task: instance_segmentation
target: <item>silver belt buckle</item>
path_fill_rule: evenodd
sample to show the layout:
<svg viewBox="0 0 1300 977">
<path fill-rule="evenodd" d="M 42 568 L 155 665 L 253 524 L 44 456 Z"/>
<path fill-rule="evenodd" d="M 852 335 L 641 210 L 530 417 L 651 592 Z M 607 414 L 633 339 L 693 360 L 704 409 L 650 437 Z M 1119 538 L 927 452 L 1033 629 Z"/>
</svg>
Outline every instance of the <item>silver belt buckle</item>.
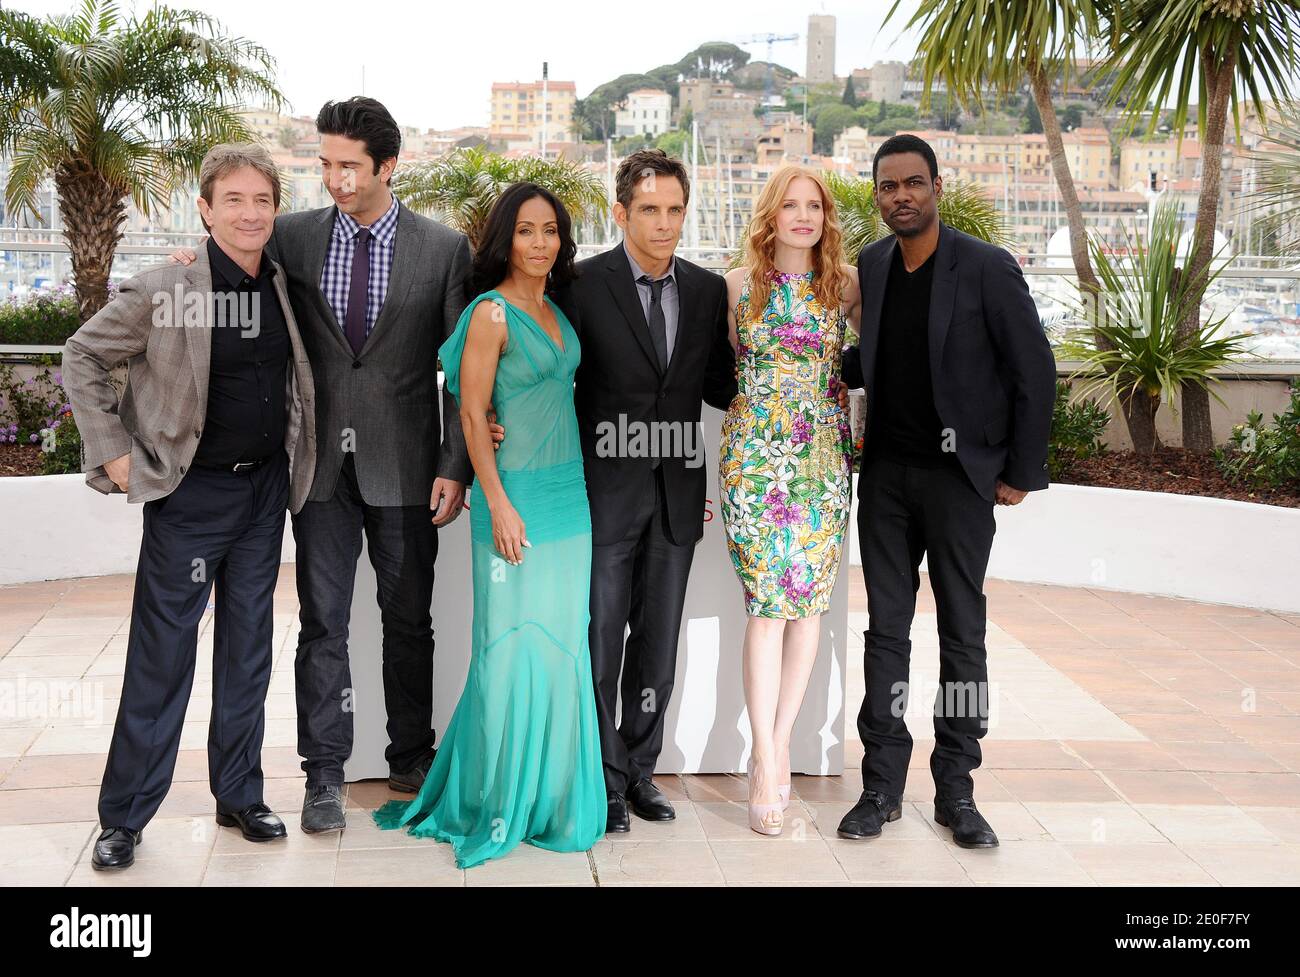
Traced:
<svg viewBox="0 0 1300 977">
<path fill-rule="evenodd" d="M 257 462 L 242 462 L 236 463 L 232 466 L 232 471 L 239 472 L 252 469 L 257 466 Z"/>
</svg>

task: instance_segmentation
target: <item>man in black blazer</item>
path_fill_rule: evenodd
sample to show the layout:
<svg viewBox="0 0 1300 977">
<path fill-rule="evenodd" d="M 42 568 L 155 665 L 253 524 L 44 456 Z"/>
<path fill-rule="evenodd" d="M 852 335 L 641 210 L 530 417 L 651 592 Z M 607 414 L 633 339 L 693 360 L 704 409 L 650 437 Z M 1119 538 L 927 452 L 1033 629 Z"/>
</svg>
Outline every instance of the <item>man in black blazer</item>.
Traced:
<svg viewBox="0 0 1300 977">
<path fill-rule="evenodd" d="M 593 532 L 590 648 L 609 805 L 608 832 L 629 831 L 628 806 L 642 819 L 665 822 L 676 817 L 672 805 L 651 780 L 663 740 L 665 716 L 674 681 L 679 633 L 693 550 L 702 535 L 707 474 L 698 434 L 702 400 L 724 411 L 736 394 L 735 357 L 729 341 L 725 282 L 720 276 L 674 255 L 684 220 L 690 187 L 685 167 L 659 150 L 642 150 L 628 156 L 617 170 L 614 215 L 625 236 L 621 245 L 578 263 L 579 277 L 557 300 L 580 336 L 583 357 L 575 379 L 575 404 L 582 442 Z M 622 669 L 622 720 L 616 722 Z"/>
<path fill-rule="evenodd" d="M 941 224 L 936 208 L 943 186 L 933 149 L 917 136 L 899 135 L 884 142 L 873 161 L 874 191 L 882 217 L 895 234 L 864 247 L 857 261 L 863 304 L 860 345 L 844 353 L 844 377 L 851 387 L 866 387 L 867 423 L 858 490 L 858 528 L 868 596 L 869 627 L 865 637 L 866 693 L 857 723 L 864 744 L 863 795 L 838 826 L 842 838 L 877 837 L 884 823 L 901 817 L 901 802 L 912 744 L 904 719 L 909 695 L 909 682 L 910 638 L 921 559 L 926 555 L 938 618 L 941 669 L 934 711 L 935 746 L 930 764 L 935 784 L 935 820 L 951 829 L 960 847 L 996 847 L 996 835 L 974 805 L 972 771 L 982 762 L 979 740 L 988 729 L 989 705 L 983 583 L 995 529 L 994 504 L 1017 505 L 1032 491 L 1048 487 L 1046 460 L 1055 392 L 1055 362 L 1022 273 L 1012 254 Z"/>
</svg>

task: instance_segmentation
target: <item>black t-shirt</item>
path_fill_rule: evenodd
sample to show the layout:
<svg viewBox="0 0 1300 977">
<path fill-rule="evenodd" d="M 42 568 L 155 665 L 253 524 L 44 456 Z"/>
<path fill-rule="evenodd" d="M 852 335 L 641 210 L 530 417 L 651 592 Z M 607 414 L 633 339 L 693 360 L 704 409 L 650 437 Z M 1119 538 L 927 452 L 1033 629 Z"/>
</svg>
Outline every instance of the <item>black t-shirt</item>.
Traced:
<svg viewBox="0 0 1300 977">
<path fill-rule="evenodd" d="M 944 452 L 944 428 L 935 408 L 930 368 L 928 323 L 935 258 L 934 253 L 911 274 L 904 267 L 901 247 L 896 246 L 888 276 L 882 309 L 875 368 L 873 406 L 875 418 L 868 418 L 869 431 L 864 454 L 912 466 L 932 468 L 957 464 L 951 438 L 947 440 L 950 451 Z"/>
</svg>

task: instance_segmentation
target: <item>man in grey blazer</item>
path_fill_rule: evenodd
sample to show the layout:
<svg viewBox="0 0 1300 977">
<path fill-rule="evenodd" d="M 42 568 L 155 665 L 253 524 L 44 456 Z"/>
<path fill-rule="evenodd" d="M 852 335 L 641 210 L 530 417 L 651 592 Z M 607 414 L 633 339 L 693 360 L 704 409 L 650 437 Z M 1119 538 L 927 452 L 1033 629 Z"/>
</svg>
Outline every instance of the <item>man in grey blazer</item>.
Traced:
<svg viewBox="0 0 1300 977">
<path fill-rule="evenodd" d="M 419 789 L 433 758 L 432 695 L 434 641 L 430 613 L 439 528 L 458 516 L 472 474 L 454 398 L 444 391 L 440 425 L 436 367 L 437 349 L 453 329 L 466 303 L 462 282 L 471 260 L 466 237 L 401 205 L 389 189 L 401 142 L 400 129 L 381 103 L 363 96 L 324 105 L 317 118 L 323 181 L 335 206 L 280 216 L 267 250 L 286 266 L 290 297 L 317 380 L 318 453 L 311 495 L 293 520 L 301 629 L 295 658 L 299 746 L 307 779 L 302 826 L 307 833 L 342 829 L 345 824 L 341 791 L 345 764 L 353 745 L 353 705 L 347 641 L 352 597 L 363 529 L 378 583 L 391 788 L 408 793 Z"/>
<path fill-rule="evenodd" d="M 250 841 L 284 838 L 285 824 L 264 805 L 261 764 L 265 699 L 272 667 L 273 595 L 279 569 L 286 506 L 296 512 L 305 504 L 315 467 L 313 376 L 288 297 L 283 269 L 263 253 L 279 203 L 280 179 L 268 151 L 253 144 L 227 144 L 211 150 L 201 166 L 199 209 L 212 235 L 191 266 L 158 265 L 122 283 L 118 296 L 68 339 L 63 357 L 63 377 L 83 441 L 86 482 L 103 493 L 126 492 L 128 501 L 143 503 L 143 530 L 120 703 L 99 798 L 100 834 L 91 857 L 94 869 L 125 868 L 170 787 L 195 668 L 198 629 L 215 582 L 212 708 L 208 745 L 210 780 L 220 825 L 237 826 Z M 130 370 L 120 402 L 109 372 L 124 361 Z"/>
</svg>

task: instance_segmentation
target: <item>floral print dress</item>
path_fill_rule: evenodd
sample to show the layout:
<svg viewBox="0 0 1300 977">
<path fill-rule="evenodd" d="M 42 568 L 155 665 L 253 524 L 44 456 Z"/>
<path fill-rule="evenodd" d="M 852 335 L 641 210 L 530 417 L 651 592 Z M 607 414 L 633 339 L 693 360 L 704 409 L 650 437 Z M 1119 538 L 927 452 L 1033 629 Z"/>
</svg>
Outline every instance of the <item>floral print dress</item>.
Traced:
<svg viewBox="0 0 1300 977">
<path fill-rule="evenodd" d="M 809 274 L 772 273 L 770 298 L 764 310 L 750 309 L 748 274 L 736 309 L 738 394 L 729 407 L 722 426 L 720 461 L 721 510 L 731 559 L 744 590 L 747 615 L 795 620 L 826 612 L 836 579 L 850 507 L 851 435 L 847 416 L 836 399 L 846 318 L 839 308 L 827 310 L 817 301 Z"/>
</svg>

